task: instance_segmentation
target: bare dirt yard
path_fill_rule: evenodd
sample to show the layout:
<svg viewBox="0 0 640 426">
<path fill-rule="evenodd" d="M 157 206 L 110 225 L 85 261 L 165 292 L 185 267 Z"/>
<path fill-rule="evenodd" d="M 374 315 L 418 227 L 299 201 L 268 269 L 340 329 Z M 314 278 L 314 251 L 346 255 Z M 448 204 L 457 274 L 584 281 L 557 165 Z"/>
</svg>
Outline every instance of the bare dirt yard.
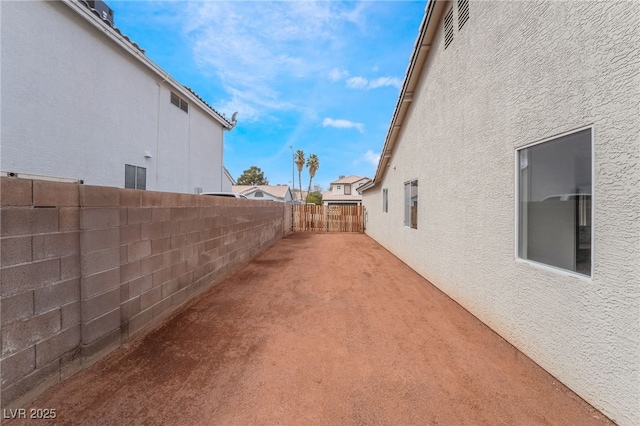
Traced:
<svg viewBox="0 0 640 426">
<path fill-rule="evenodd" d="M 296 233 L 287 237 L 186 306 L 179 313 L 144 336 L 131 341 L 107 358 L 47 392 L 33 404 L 34 408 L 56 408 L 56 424 L 109 425 L 134 424 L 159 425 L 358 425 L 362 424 L 517 425 L 603 425 L 611 422 L 420 276 L 364 234 L 324 234 Z"/>
</svg>

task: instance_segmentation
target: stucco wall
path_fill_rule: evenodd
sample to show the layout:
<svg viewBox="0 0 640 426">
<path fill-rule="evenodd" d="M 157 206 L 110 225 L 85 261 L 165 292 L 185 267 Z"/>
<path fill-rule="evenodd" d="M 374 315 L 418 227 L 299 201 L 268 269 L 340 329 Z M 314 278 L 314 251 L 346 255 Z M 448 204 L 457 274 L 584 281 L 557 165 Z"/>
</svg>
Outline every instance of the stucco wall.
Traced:
<svg viewBox="0 0 640 426">
<path fill-rule="evenodd" d="M 228 273 L 291 231 L 291 208 L 289 204 L 161 192 L 144 191 L 0 177 L 0 277 L 1 350 L 0 354 L 1 402 L 3 408 L 9 406 L 23 407 L 41 392 L 99 359 L 151 324 L 157 324 L 191 298 L 218 282 Z"/>
<path fill-rule="evenodd" d="M 33 1 L 29 2 L 1 2 L 2 75 L 1 82 L 2 104 L 2 140 L 0 170 L 4 171 L 84 180 L 86 184 L 123 187 L 125 163 L 147 168 L 147 189 L 191 193 L 198 187 L 206 191 L 220 191 L 222 184 L 222 151 L 223 133 L 221 125 L 194 102 L 189 102 L 189 114 L 170 103 L 170 85 L 102 33 L 109 30 L 95 28 L 63 2 Z M 145 150 L 151 154 L 151 158 L 145 158 Z"/>
<path fill-rule="evenodd" d="M 459 32 L 455 15 L 453 43 L 445 50 L 440 25 L 406 120 L 384 177 L 363 195 L 368 214 L 366 232 L 618 424 L 640 424 L 640 182 L 638 130 L 640 126 L 640 37 L 638 27 L 640 8 L 637 3 L 589 2 L 470 2 L 470 19 Z M 584 126 L 593 126 L 595 171 L 594 175 L 593 278 L 580 278 L 517 259 L 515 248 L 515 153 L 517 148 Z M 413 179 L 419 180 L 418 230 L 403 227 L 403 183 Z M 389 190 L 389 213 L 382 213 L 382 188 Z"/>
</svg>

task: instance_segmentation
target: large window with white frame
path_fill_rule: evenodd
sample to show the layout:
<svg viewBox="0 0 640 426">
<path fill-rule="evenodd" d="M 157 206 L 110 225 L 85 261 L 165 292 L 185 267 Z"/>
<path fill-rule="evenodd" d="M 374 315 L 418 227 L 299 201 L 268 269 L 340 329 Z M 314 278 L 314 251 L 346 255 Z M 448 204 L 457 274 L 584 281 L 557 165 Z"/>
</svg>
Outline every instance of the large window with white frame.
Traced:
<svg viewBox="0 0 640 426">
<path fill-rule="evenodd" d="M 404 184 L 404 205 L 405 203 L 404 225 L 413 229 L 417 229 L 418 221 L 418 180 L 412 180 Z"/>
<path fill-rule="evenodd" d="M 518 257 L 584 275 L 591 276 L 592 254 L 592 180 L 593 172 L 592 149 L 592 128 L 587 128 L 522 148 L 517 151 L 518 177 Z"/>
</svg>

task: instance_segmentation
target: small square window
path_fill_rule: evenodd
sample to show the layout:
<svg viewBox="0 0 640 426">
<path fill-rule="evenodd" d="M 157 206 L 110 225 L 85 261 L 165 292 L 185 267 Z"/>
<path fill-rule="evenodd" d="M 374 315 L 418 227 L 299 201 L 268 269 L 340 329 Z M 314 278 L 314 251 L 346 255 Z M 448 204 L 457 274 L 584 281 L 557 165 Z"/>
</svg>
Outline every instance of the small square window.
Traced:
<svg viewBox="0 0 640 426">
<path fill-rule="evenodd" d="M 171 103 L 179 107 L 180 105 L 180 99 L 175 93 L 171 92 Z"/>
<path fill-rule="evenodd" d="M 188 105 L 187 101 L 181 98 L 176 94 L 172 92 L 171 91 L 171 95 L 170 99 L 172 104 L 178 107 L 184 111 L 184 112 L 188 113 Z"/>
<path fill-rule="evenodd" d="M 146 168 L 132 165 L 125 164 L 125 188 L 137 189 L 146 190 Z"/>
</svg>

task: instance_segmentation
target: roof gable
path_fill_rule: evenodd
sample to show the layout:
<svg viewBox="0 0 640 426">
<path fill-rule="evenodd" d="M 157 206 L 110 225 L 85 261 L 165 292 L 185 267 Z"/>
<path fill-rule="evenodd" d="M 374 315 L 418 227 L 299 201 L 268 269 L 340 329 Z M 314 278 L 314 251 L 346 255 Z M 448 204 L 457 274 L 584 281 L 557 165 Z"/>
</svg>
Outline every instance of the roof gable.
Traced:
<svg viewBox="0 0 640 426">
<path fill-rule="evenodd" d="M 95 10 L 90 8 L 89 4 L 81 0 L 60 0 L 66 5 L 87 21 L 100 30 L 100 33 L 111 39 L 127 53 L 160 77 L 164 83 L 165 82 L 171 86 L 174 91 L 178 92 L 200 108 L 222 125 L 223 128 L 230 130 L 235 126 L 235 120 L 230 120 L 209 105 L 192 90 L 181 84 L 146 56 L 144 50 L 120 31 L 117 27 L 111 25 L 108 20 L 103 20 Z"/>
<path fill-rule="evenodd" d="M 364 179 L 369 179 L 366 177 L 362 177 L 355 175 L 351 175 L 349 176 L 340 178 L 337 180 L 331 182 L 331 184 L 352 184 Z"/>
</svg>

